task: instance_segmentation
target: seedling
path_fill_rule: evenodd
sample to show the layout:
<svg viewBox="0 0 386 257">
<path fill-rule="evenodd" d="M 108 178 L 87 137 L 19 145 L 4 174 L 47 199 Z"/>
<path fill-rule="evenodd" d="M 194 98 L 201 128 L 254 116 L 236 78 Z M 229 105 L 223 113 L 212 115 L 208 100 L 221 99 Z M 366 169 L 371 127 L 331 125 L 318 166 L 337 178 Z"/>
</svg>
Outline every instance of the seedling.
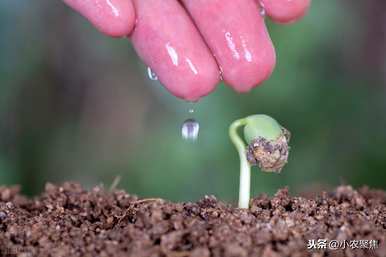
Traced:
<svg viewBox="0 0 386 257">
<path fill-rule="evenodd" d="M 239 199 L 239 208 L 248 208 L 250 199 L 250 188 L 251 166 L 258 166 L 262 172 L 273 172 L 280 173 L 281 170 L 287 162 L 289 150 L 288 144 L 290 137 L 290 133 L 275 120 L 269 116 L 259 114 L 261 115 L 254 115 L 234 121 L 229 128 L 229 135 L 239 154 L 240 162 L 240 176 Z M 239 128 L 244 126 L 244 141 L 239 135 L 237 131 Z"/>
</svg>

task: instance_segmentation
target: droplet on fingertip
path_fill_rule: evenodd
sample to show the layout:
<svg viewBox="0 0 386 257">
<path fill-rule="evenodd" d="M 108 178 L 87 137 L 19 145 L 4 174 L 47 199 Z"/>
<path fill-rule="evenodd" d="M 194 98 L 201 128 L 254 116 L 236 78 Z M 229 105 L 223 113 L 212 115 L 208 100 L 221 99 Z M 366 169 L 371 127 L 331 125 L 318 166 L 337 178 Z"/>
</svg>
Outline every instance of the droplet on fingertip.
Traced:
<svg viewBox="0 0 386 257">
<path fill-rule="evenodd" d="M 261 17 L 265 18 L 266 14 L 266 12 L 264 8 L 262 7 L 261 6 L 260 13 Z"/>
<path fill-rule="evenodd" d="M 264 18 L 265 18 L 266 14 L 266 11 L 264 7 L 264 5 L 260 0 L 259 5 L 259 10 L 260 8 L 259 12 L 260 16 Z"/>
<path fill-rule="evenodd" d="M 158 77 L 156 73 L 149 67 L 147 67 L 147 71 L 149 79 L 155 81 L 159 80 L 158 79 Z"/>
</svg>

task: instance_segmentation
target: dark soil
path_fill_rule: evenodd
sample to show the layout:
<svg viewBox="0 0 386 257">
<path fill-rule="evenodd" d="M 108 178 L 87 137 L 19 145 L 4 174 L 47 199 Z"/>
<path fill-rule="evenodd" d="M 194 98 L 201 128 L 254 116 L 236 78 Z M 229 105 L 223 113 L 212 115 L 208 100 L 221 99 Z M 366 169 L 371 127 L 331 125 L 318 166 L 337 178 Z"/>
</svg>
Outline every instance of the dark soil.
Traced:
<svg viewBox="0 0 386 257">
<path fill-rule="evenodd" d="M 47 184 L 45 192 L 35 199 L 31 200 L 19 195 L 17 188 L 0 188 L 0 256 L 83 256 L 180 257 L 235 257 L 258 256 L 268 257 L 291 256 L 299 257 L 304 256 L 386 256 L 386 193 L 382 191 L 373 191 L 366 188 L 356 191 L 349 186 L 341 186 L 331 193 L 324 193 L 312 199 L 297 197 L 290 197 L 286 189 L 281 190 L 271 199 L 264 195 L 253 199 L 250 210 L 241 210 L 221 202 L 214 197 L 206 197 L 196 203 L 172 203 L 159 199 L 139 199 L 122 191 L 109 192 L 97 187 L 90 191 L 86 191 L 76 184 L 65 183 L 61 187 Z M 344 242 L 365 242 L 349 240 L 377 240 L 377 249 L 367 249 L 369 245 L 349 244 L 341 250 L 307 249 L 308 240 L 335 239 Z"/>
</svg>

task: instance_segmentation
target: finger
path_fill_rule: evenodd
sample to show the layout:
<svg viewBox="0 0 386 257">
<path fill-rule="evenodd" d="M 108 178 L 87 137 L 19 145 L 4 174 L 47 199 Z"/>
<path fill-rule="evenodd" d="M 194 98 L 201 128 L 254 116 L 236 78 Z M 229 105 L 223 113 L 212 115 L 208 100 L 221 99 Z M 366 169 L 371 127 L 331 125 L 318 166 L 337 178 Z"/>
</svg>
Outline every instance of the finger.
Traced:
<svg viewBox="0 0 386 257">
<path fill-rule="evenodd" d="M 134 30 L 131 37 L 134 47 L 139 55 L 143 60 L 157 75 L 161 83 L 173 94 L 178 97 L 191 101 L 195 101 L 213 91 L 219 80 L 219 71 L 216 63 L 214 59 L 188 15 L 180 4 L 175 0 L 133 0 L 138 19 Z"/>
<path fill-rule="evenodd" d="M 259 7 L 254 0 L 181 0 L 189 12 L 215 57 L 219 65 L 222 72 L 223 79 L 234 88 L 237 92 L 246 92 L 269 77 L 275 65 L 275 51 L 265 25 L 263 18 L 258 15 L 259 11 Z"/>
<path fill-rule="evenodd" d="M 267 15 L 271 17 L 273 21 L 280 23 L 290 23 L 300 19 L 304 16 L 308 9 L 310 5 L 311 0 L 257 0 L 262 6 L 265 10 Z"/>
<path fill-rule="evenodd" d="M 132 30 L 134 26 L 135 20 L 135 15 L 133 5 L 131 0 L 63 0 L 65 3 L 77 11 L 87 19 L 97 28 L 103 33 L 110 36 L 115 37 L 120 37 L 127 36 Z"/>
</svg>

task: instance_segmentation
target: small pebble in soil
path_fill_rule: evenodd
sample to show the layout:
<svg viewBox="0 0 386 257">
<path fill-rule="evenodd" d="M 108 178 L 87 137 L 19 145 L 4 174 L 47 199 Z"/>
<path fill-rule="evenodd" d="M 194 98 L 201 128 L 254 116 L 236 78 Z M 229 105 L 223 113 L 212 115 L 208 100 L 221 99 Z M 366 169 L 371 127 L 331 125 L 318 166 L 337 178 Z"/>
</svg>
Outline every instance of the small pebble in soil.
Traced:
<svg viewBox="0 0 386 257">
<path fill-rule="evenodd" d="M 0 221 L 1 221 L 7 218 L 7 214 L 4 212 L 0 211 Z"/>
</svg>

